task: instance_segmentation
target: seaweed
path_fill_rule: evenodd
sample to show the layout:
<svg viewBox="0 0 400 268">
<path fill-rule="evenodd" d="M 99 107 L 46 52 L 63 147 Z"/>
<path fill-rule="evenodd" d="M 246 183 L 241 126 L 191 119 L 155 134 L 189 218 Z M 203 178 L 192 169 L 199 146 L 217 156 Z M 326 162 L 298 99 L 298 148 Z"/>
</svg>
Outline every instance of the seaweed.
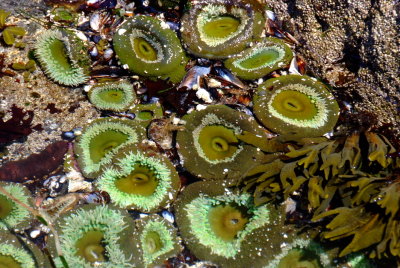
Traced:
<svg viewBox="0 0 400 268">
<path fill-rule="evenodd" d="M 13 105 L 10 110 L 11 114 L 11 118 L 5 121 L 0 117 L 0 146 L 13 141 L 20 139 L 29 135 L 34 130 L 41 130 L 42 126 L 39 124 L 32 126 L 32 122 L 34 117 L 34 112 L 29 110 L 25 111 L 21 108 L 20 108 L 15 105 Z"/>
<path fill-rule="evenodd" d="M 57 141 L 47 146 L 44 150 L 37 154 L 32 154 L 26 158 L 16 161 L 9 162 L 0 167 L 0 181 L 20 182 L 24 182 L 30 179 L 40 178 L 48 174 L 54 170 L 63 163 L 64 156 L 67 151 L 68 143 L 64 141 Z"/>
</svg>

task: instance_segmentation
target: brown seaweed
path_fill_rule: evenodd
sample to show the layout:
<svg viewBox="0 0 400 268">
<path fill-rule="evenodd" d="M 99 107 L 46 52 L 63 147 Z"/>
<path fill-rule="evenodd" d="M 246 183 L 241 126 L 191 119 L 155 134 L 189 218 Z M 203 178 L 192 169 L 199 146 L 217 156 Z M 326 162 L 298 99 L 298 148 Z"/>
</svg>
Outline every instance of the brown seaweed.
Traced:
<svg viewBox="0 0 400 268">
<path fill-rule="evenodd" d="M 21 160 L 9 162 L 3 165 L 0 169 L 0 181 L 20 182 L 24 182 L 29 179 L 40 178 L 48 174 L 53 171 L 59 166 L 63 163 L 64 156 L 67 151 L 68 143 L 64 141 L 58 141 L 47 146 L 44 150 L 37 154 L 33 154 L 28 157 Z"/>
<path fill-rule="evenodd" d="M 14 141 L 29 135 L 33 130 L 41 130 L 42 128 L 40 124 L 33 126 L 31 125 L 34 115 L 34 111 L 25 111 L 14 104 L 11 109 L 12 116 L 9 120 L 5 121 L 0 117 L 0 144 Z"/>
</svg>

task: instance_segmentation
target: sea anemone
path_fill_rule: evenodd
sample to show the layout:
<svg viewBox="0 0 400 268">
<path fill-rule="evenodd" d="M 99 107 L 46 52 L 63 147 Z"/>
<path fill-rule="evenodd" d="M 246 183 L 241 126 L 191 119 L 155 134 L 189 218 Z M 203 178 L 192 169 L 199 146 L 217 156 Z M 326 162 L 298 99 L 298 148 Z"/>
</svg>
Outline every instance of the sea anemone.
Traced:
<svg viewBox="0 0 400 268">
<path fill-rule="evenodd" d="M 181 46 L 180 41 L 174 31 L 170 29 L 167 23 L 154 17 L 149 16 L 139 15 L 125 21 L 119 28 L 113 38 L 114 49 L 122 65 L 127 67 L 130 70 L 142 76 L 168 79 L 174 83 L 179 82 L 185 74 L 184 68 L 187 62 L 187 59 Z"/>
<path fill-rule="evenodd" d="M 31 268 L 46 267 L 50 267 L 47 261 L 44 257 L 40 250 L 32 243 L 27 240 L 12 234 L 6 231 L 0 231 L 0 267 L 11 268 Z"/>
<path fill-rule="evenodd" d="M 70 267 L 91 267 L 95 265 L 100 265 L 104 267 L 132 267 L 130 261 L 132 237 L 134 222 L 127 213 L 119 209 L 110 206 L 94 205 L 85 205 L 78 209 L 69 212 L 56 222 L 63 256 Z M 53 236 L 51 236 L 48 245 L 53 254 L 55 255 L 55 241 Z M 57 262 L 61 261 L 57 258 Z"/>
<path fill-rule="evenodd" d="M 281 249 L 279 253 L 275 255 L 273 260 L 269 262 L 264 268 L 298 268 L 302 267 L 313 268 L 333 268 L 332 258 L 327 252 L 320 244 L 309 239 L 303 239 L 299 238 L 288 244 L 284 244 Z"/>
<path fill-rule="evenodd" d="M 179 131 L 177 135 L 177 147 L 185 168 L 194 175 L 207 179 L 220 179 L 225 178 L 232 179 L 240 176 L 255 163 L 254 159 L 258 153 L 257 148 L 241 142 L 237 137 L 247 131 L 265 138 L 265 135 L 262 129 L 252 117 L 222 105 L 212 105 L 201 111 L 194 111 L 181 119 L 186 122 L 184 131 Z"/>
<path fill-rule="evenodd" d="M 57 83 L 69 86 L 76 86 L 86 82 L 89 78 L 88 74 L 89 74 L 90 61 L 84 41 L 81 40 L 75 32 L 68 30 L 48 30 L 41 34 L 38 38 L 35 45 L 35 54 L 46 74 Z"/>
<path fill-rule="evenodd" d="M 188 5 L 188 10 L 183 16 L 181 22 L 181 29 L 182 39 L 187 49 L 190 53 L 200 57 L 215 59 L 225 58 L 238 53 L 245 49 L 255 39 L 260 38 L 265 22 L 263 6 L 258 2 L 254 0 L 249 0 L 245 1 L 239 0 L 200 0 L 192 2 Z"/>
<path fill-rule="evenodd" d="M 277 38 L 270 37 L 262 40 L 250 48 L 245 50 L 238 55 L 228 59 L 224 63 L 225 67 L 229 69 L 240 78 L 248 80 L 260 78 L 275 70 L 288 66 L 293 56 L 293 52 L 291 50 L 284 42 Z"/>
<path fill-rule="evenodd" d="M 134 113 L 135 115 L 135 119 L 144 123 L 150 123 L 151 120 L 155 119 L 159 119 L 163 117 L 163 110 L 159 102 L 154 102 L 156 103 L 144 104 L 139 104 L 135 105 L 132 109 L 129 110 L 130 113 Z"/>
<path fill-rule="evenodd" d="M 337 103 L 334 97 L 323 84 L 310 77 L 297 75 L 286 75 L 276 78 L 270 79 L 259 86 L 253 100 L 254 102 L 254 112 L 257 118 L 268 128 L 289 138 L 308 137 L 313 137 L 320 136 L 332 130 L 338 120 L 339 108 Z"/>
<path fill-rule="evenodd" d="M 89 100 L 95 107 L 101 110 L 109 110 L 119 112 L 127 110 L 133 103 L 136 97 L 133 87 L 129 82 L 125 81 L 120 81 L 118 82 L 111 82 L 101 83 L 96 85 L 92 87 L 88 93 Z"/>
<path fill-rule="evenodd" d="M 180 240 L 177 236 L 175 227 L 163 218 L 157 215 L 151 215 L 136 221 L 136 229 L 134 235 L 134 241 L 138 241 L 137 249 L 138 253 L 134 255 L 140 258 L 139 259 L 140 267 L 151 267 L 164 264 L 162 263 L 167 259 L 176 256 L 182 249 L 180 244 Z"/>
<path fill-rule="evenodd" d="M 24 228 L 29 226 L 29 220 L 31 216 L 29 211 L 25 208 L 18 204 L 1 193 L 0 194 L 0 229 L 4 230 L 9 229 Z M 25 204 L 31 204 L 31 194 L 22 184 L 0 182 L 0 186 L 1 186 L 11 195 L 20 201 Z"/>
<path fill-rule="evenodd" d="M 274 208 L 266 205 L 255 207 L 251 197 L 248 193 L 241 194 L 235 191 L 231 191 L 217 182 L 198 182 L 188 185 L 178 198 L 175 206 L 175 212 L 177 224 L 185 244 L 196 257 L 203 260 L 207 260 L 224 267 L 244 267 L 250 263 L 254 267 L 260 267 L 280 245 L 281 241 L 287 241 L 284 237 L 286 229 L 282 227 L 283 217 Z"/>
<path fill-rule="evenodd" d="M 135 144 L 140 141 L 145 134 L 145 129 L 141 126 L 130 120 L 102 118 L 94 121 L 84 128 L 82 133 L 77 140 L 74 147 L 78 162 L 82 172 L 87 178 L 96 178 L 101 172 L 101 168 L 106 164 L 111 162 L 113 156 L 117 150 L 123 146 Z"/>
<path fill-rule="evenodd" d="M 123 148 L 113 158 L 114 165 L 104 169 L 102 176 L 97 180 L 97 185 L 100 190 L 108 192 L 113 203 L 123 208 L 135 209 L 144 212 L 154 212 L 164 207 L 175 199 L 180 186 L 180 179 L 173 165 L 167 157 L 160 155 L 153 155 L 130 148 Z"/>
</svg>

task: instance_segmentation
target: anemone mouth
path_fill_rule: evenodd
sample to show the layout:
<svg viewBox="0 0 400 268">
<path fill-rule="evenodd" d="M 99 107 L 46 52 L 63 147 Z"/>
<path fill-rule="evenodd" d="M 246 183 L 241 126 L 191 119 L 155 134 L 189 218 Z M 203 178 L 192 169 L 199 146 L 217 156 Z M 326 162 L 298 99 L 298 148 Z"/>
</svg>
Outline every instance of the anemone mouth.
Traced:
<svg viewBox="0 0 400 268">
<path fill-rule="evenodd" d="M 293 56 L 291 49 L 282 41 L 279 39 L 270 37 L 259 41 L 253 46 L 245 50 L 237 55 L 225 60 L 224 65 L 239 77 L 248 80 L 260 78 L 278 69 L 288 66 Z"/>
<path fill-rule="evenodd" d="M 77 51 L 84 46 L 83 42 L 71 32 L 63 32 L 56 30 L 48 30 L 39 37 L 36 44 L 35 53 L 45 73 L 56 82 L 68 86 L 76 86 L 85 82 L 89 79 L 88 72 L 89 60 L 87 55 Z"/>
<path fill-rule="evenodd" d="M 107 257 L 106 246 L 104 242 L 104 232 L 97 230 L 91 230 L 83 234 L 81 238 L 77 240 L 76 245 L 75 244 L 77 250 L 76 253 L 77 256 L 81 257 L 90 263 L 103 263 L 107 261 Z"/>
<path fill-rule="evenodd" d="M 215 180 L 225 178 L 233 180 L 241 175 L 246 165 L 251 165 L 259 153 L 255 147 L 240 142 L 237 136 L 247 131 L 263 137 L 266 136 L 261 127 L 257 124 L 253 118 L 242 113 L 222 105 L 210 105 L 206 109 L 199 111 L 195 111 L 181 118 L 186 122 L 185 130 L 178 132 L 177 137 L 178 151 L 186 169 L 193 174 L 208 180 Z"/>
<path fill-rule="evenodd" d="M 91 88 L 88 94 L 89 99 L 92 104 L 97 108 L 102 110 L 123 111 L 128 109 L 133 103 L 136 97 L 132 86 L 127 82 L 119 82 L 115 83 L 101 83 Z"/>
<path fill-rule="evenodd" d="M 78 156 L 78 161 L 83 173 L 87 177 L 92 178 L 100 175 L 102 166 L 111 162 L 112 157 L 118 150 L 124 146 L 134 144 L 138 142 L 145 132 L 144 128 L 129 120 L 113 119 L 99 119 L 94 121 L 86 127 L 75 145 L 75 150 Z"/>
<path fill-rule="evenodd" d="M 260 37 L 265 20 L 263 14 L 261 5 L 255 1 L 233 1 L 226 0 L 222 1 L 218 0 L 208 1 L 202 0 L 195 2 L 182 18 L 181 25 L 182 38 L 189 52 L 197 56 L 214 59 L 222 59 L 236 54 L 241 51 L 256 38 Z"/>
<path fill-rule="evenodd" d="M 266 127 L 289 137 L 313 137 L 322 135 L 332 130 L 338 119 L 339 111 L 339 107 L 333 96 L 322 83 L 318 82 L 307 76 L 293 75 L 287 75 L 267 80 L 265 83 L 260 85 L 254 98 L 254 111 L 256 116 Z"/>
<path fill-rule="evenodd" d="M 206 158 L 212 161 L 221 161 L 232 158 L 237 152 L 240 148 L 234 130 L 218 125 L 212 125 L 203 127 L 199 134 L 198 140 L 198 144 Z"/>
<path fill-rule="evenodd" d="M 142 76 L 169 79 L 173 82 L 179 82 L 185 73 L 184 67 L 188 61 L 180 44 L 180 41 L 175 32 L 168 27 L 165 22 L 150 16 L 139 15 L 127 20 L 122 24 L 113 38 L 114 46 L 116 52 L 122 64 L 127 66 L 132 71 Z"/>
<path fill-rule="evenodd" d="M 131 173 L 116 180 L 115 185 L 119 190 L 125 193 L 145 196 L 149 196 L 153 194 L 156 190 L 158 185 L 158 174 L 154 174 L 154 172 L 148 167 L 140 164 L 136 164 L 132 169 Z"/>
<path fill-rule="evenodd" d="M 211 228 L 217 237 L 219 237 L 225 241 L 232 241 L 238 237 L 239 232 L 245 230 L 246 225 L 249 221 L 250 215 L 248 215 L 246 207 L 239 209 L 234 205 L 226 204 L 224 205 L 219 205 L 215 207 L 211 208 L 209 213 L 208 218 Z"/>
<path fill-rule="evenodd" d="M 139 37 L 134 37 L 133 35 L 131 41 L 133 49 L 136 53 L 137 57 L 141 59 L 146 62 L 153 63 L 159 62 L 163 56 L 163 51 L 161 47 L 159 47 L 158 43 L 153 40 L 152 40 L 144 35 L 141 38 L 139 34 L 135 34 Z"/>
<path fill-rule="evenodd" d="M 172 201 L 177 194 L 180 185 L 180 181 L 176 171 L 169 159 L 161 155 L 150 155 L 144 152 L 130 148 L 121 148 L 119 152 L 115 154 L 115 164 L 109 166 L 104 169 L 102 176 L 98 179 L 97 186 L 100 190 L 108 192 L 113 203 L 123 208 L 135 209 L 144 212 L 150 212 L 157 211 Z"/>
<path fill-rule="evenodd" d="M 205 36 L 202 36 L 210 41 L 213 40 L 215 46 L 227 39 L 236 36 L 241 26 L 241 22 L 239 18 L 232 16 L 227 15 L 229 14 L 221 14 L 221 15 L 209 19 L 203 22 L 202 21 L 198 22 L 200 31 Z"/>
</svg>

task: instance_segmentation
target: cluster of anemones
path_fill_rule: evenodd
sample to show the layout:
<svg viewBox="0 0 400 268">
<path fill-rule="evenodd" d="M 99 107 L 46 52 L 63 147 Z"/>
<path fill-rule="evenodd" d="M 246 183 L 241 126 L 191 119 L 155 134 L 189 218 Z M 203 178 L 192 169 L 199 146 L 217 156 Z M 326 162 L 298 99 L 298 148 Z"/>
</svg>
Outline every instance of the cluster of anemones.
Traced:
<svg viewBox="0 0 400 268">
<path fill-rule="evenodd" d="M 119 63 L 123 68 L 150 80 L 162 79 L 176 85 L 183 79 L 190 56 L 223 61 L 225 68 L 241 79 L 250 80 L 269 78 L 257 85 L 252 98 L 252 112 L 245 113 L 221 104 L 215 104 L 201 107 L 182 117 L 171 155 L 177 153 L 182 161 L 173 164 L 170 159 L 162 154 L 164 148 L 150 143 L 148 132 L 150 123 L 156 113 L 152 106 L 141 104 L 129 79 L 101 82 L 87 87 L 89 101 L 97 108 L 115 115 L 122 112 L 134 113 L 135 119 L 100 118 L 89 123 L 75 141 L 74 153 L 83 176 L 93 180 L 96 188 L 109 194 L 112 205 L 101 206 L 89 205 L 71 211 L 58 220 L 58 230 L 63 257 L 71 266 L 82 267 L 100 265 L 107 267 L 154 266 L 179 253 L 181 248 L 175 227 L 154 213 L 171 208 L 175 211 L 178 229 L 184 243 L 196 257 L 226 267 L 244 267 L 251 261 L 252 267 L 331 267 L 336 250 L 330 251 L 307 235 L 296 239 L 294 227 L 284 225 L 285 213 L 267 202 L 289 197 L 307 188 L 310 209 L 320 212 L 326 208 L 337 189 L 326 181 L 342 172 L 341 165 L 354 160 L 352 151 L 338 142 L 324 140 L 316 144 L 307 144 L 303 138 L 314 137 L 314 141 L 334 129 L 340 111 L 337 102 L 324 84 L 311 77 L 280 72 L 288 67 L 294 55 L 290 47 L 281 38 L 265 37 L 266 9 L 259 1 L 221 0 L 199 0 L 189 2 L 181 20 L 180 28 L 175 30 L 164 20 L 152 15 L 135 15 L 124 20 L 110 38 Z M 90 78 L 90 59 L 85 52 L 86 42 L 77 31 L 63 30 L 47 30 L 36 43 L 36 56 L 47 75 L 58 83 L 69 86 L 85 84 Z M 180 193 L 181 182 L 176 169 L 176 164 L 202 181 L 190 184 Z M 133 221 L 126 210 L 150 214 L 142 219 Z M 157 4 L 167 6 L 177 1 L 158 1 Z M 266 128 L 276 133 L 275 139 L 268 136 Z M 335 211 L 321 215 L 316 219 L 341 211 Z M 56 241 L 50 240 L 48 245 L 56 247 Z M 284 142 L 292 142 L 288 147 Z M 303 174 L 299 169 L 304 166 Z"/>
</svg>

